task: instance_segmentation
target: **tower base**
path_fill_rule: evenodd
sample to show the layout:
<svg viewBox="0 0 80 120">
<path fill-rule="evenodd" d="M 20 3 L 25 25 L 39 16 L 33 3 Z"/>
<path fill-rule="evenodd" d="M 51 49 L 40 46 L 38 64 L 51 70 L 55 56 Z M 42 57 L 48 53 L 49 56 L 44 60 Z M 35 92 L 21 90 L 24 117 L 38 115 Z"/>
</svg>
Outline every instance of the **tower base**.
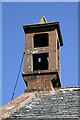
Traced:
<svg viewBox="0 0 80 120">
<path fill-rule="evenodd" d="M 22 73 L 23 78 L 26 84 L 28 90 L 32 89 L 32 90 L 36 89 L 37 90 L 41 89 L 46 90 L 51 90 L 56 87 L 61 87 L 61 85 L 59 77 L 58 72 L 52 72 L 42 73 L 38 71 L 37 73 L 32 73 L 34 74 L 28 73 Z"/>
</svg>

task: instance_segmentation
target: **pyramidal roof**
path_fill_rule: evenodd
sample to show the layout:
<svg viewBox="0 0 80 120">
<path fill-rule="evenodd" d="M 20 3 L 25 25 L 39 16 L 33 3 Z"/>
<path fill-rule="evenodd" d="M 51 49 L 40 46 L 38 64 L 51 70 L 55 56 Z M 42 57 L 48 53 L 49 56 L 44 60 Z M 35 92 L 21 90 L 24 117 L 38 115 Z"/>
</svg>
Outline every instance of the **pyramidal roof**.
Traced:
<svg viewBox="0 0 80 120">
<path fill-rule="evenodd" d="M 39 23 L 40 24 L 47 23 L 47 21 L 45 17 L 46 16 L 43 16 Z"/>
</svg>

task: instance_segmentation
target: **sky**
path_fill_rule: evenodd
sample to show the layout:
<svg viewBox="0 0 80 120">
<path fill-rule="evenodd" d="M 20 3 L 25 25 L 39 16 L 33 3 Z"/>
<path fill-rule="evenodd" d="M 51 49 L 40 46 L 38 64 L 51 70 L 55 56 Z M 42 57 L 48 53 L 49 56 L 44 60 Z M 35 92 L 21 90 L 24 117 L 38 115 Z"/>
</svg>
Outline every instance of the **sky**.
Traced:
<svg viewBox="0 0 80 120">
<path fill-rule="evenodd" d="M 61 48 L 61 79 L 62 87 L 71 87 L 78 86 L 78 3 L 74 2 L 51 2 L 53 3 L 45 2 L 32 2 L 34 3 L 30 2 L 9 2 L 5 3 L 6 2 L 2 3 L 2 106 L 12 100 L 11 99 L 13 91 L 17 77 L 21 61 L 23 53 L 25 50 L 25 34 L 22 26 L 25 25 L 39 23 L 39 22 L 43 15 L 45 15 L 47 22 L 51 22 L 58 21 L 60 22 L 60 27 L 62 35 L 64 45 Z M 26 88 L 26 86 L 23 79 L 21 74 L 23 71 L 24 63 L 23 63 L 19 79 L 16 89 L 14 97 L 15 98 L 24 93 L 24 91 Z"/>
</svg>

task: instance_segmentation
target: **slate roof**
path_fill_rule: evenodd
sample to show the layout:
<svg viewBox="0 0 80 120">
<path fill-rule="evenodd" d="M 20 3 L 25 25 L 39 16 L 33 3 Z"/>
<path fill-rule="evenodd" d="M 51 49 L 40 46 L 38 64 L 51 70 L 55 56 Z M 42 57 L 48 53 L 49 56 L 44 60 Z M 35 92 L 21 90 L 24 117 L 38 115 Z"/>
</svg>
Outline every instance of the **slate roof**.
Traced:
<svg viewBox="0 0 80 120">
<path fill-rule="evenodd" d="M 43 94 L 43 91 L 40 96 L 40 92 L 39 95 L 37 91 L 36 96 L 32 96 L 34 97 L 22 107 L 14 113 L 9 117 L 5 120 L 32 120 L 32 119 L 37 120 L 68 120 L 66 119 L 71 120 L 80 120 L 80 87 L 77 87 L 73 88 L 62 88 L 57 91 L 59 92 L 52 92 L 52 94 L 46 94 L 48 95 Z"/>
</svg>

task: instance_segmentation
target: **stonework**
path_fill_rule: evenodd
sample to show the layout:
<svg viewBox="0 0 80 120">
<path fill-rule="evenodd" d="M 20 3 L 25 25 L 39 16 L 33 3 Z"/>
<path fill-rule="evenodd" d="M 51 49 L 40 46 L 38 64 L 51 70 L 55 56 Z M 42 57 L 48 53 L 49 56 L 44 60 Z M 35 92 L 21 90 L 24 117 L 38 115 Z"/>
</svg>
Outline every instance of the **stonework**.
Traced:
<svg viewBox="0 0 80 120">
<path fill-rule="evenodd" d="M 27 89 L 46 89 L 51 90 L 53 85 L 53 87 L 61 87 L 61 83 L 60 66 L 60 46 L 63 46 L 63 43 L 60 30 L 59 22 L 47 23 L 43 22 L 42 24 L 36 24 L 23 26 L 26 35 L 25 46 L 25 54 L 24 69 L 24 73 L 23 71 L 22 75 L 27 87 Z M 43 18 L 42 21 L 44 20 Z"/>
<path fill-rule="evenodd" d="M 52 85 L 51 87 L 52 81 L 51 81 L 52 79 L 54 83 L 55 81 L 56 83 L 56 79 L 55 79 L 57 75 L 53 73 L 51 74 L 46 74 L 48 73 L 41 75 L 35 75 L 27 76 L 28 85 L 28 89 L 38 89 L 36 90 L 41 89 L 47 88 L 45 89 L 48 90 L 52 90 Z M 55 80 L 53 80 L 54 78 Z M 25 79 L 25 78 L 24 77 L 24 79 Z M 59 82 L 59 84 L 60 84 L 60 83 Z"/>
</svg>

